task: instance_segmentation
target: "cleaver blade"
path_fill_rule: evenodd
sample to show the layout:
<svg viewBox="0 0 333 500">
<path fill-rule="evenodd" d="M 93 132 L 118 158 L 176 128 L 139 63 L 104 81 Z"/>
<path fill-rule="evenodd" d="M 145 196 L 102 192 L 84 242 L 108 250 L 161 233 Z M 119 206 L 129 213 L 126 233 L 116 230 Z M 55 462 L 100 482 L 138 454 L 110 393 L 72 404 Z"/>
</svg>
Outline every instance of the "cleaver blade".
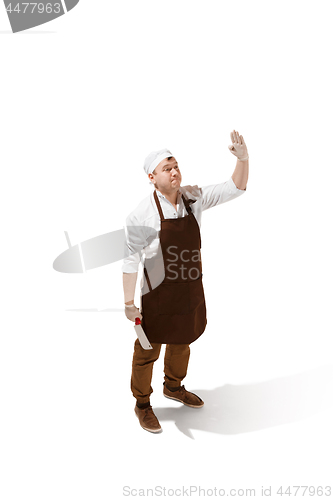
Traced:
<svg viewBox="0 0 333 500">
<path fill-rule="evenodd" d="M 135 324 L 134 328 L 142 348 L 146 350 L 153 349 L 141 325 L 140 317 L 136 317 L 138 318 L 135 318 Z"/>
</svg>

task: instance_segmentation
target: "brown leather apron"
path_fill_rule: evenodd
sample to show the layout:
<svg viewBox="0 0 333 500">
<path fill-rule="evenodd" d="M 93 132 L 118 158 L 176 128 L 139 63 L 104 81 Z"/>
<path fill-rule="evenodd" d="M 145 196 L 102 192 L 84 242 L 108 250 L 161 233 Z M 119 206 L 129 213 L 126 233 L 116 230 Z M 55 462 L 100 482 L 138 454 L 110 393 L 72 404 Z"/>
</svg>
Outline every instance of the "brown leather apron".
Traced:
<svg viewBox="0 0 333 500">
<path fill-rule="evenodd" d="M 189 202 L 182 196 L 188 215 L 182 218 L 170 219 L 165 219 L 155 189 L 154 197 L 161 220 L 160 243 L 163 258 L 165 275 L 163 281 L 156 287 L 152 289 L 147 269 L 154 268 L 153 258 L 145 260 L 144 267 L 144 284 L 141 291 L 149 289 L 148 293 L 141 294 L 142 320 L 142 326 L 150 342 L 155 343 L 181 344 L 194 342 L 204 331 L 207 323 L 205 299 L 202 281 L 201 253 L 200 252 L 201 244 L 200 229 L 195 217 L 192 212 Z"/>
</svg>

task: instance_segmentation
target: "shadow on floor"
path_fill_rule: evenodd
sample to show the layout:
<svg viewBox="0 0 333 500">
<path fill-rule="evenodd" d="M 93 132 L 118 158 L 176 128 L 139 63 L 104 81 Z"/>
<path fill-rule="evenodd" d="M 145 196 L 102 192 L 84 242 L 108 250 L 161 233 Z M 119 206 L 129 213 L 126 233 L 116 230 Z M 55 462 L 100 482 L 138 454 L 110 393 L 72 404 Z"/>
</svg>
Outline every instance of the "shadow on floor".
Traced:
<svg viewBox="0 0 333 500">
<path fill-rule="evenodd" d="M 82 309 L 66 309 L 66 311 L 77 312 L 123 312 L 124 314 L 124 308 L 108 308 L 104 309 L 92 308 L 86 308 Z"/>
<path fill-rule="evenodd" d="M 179 407 L 154 407 L 154 411 L 160 422 L 167 421 L 173 421 L 178 429 L 187 436 L 194 439 L 191 430 L 198 430 L 220 434 L 237 434 L 256 431 L 301 420 L 333 407 L 333 365 L 328 365 L 298 374 L 262 382 L 244 385 L 235 385 L 227 384 L 212 390 L 196 390 L 192 388 L 187 388 L 201 397 L 206 405 L 200 409 L 189 408 L 180 403 L 174 402 Z"/>
</svg>

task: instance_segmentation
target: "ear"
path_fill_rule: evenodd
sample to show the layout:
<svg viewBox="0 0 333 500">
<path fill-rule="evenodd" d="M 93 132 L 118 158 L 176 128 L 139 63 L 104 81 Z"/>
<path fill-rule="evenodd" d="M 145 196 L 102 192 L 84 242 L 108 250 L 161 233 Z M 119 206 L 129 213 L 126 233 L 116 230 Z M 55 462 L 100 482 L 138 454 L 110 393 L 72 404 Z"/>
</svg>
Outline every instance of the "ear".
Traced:
<svg viewBox="0 0 333 500">
<path fill-rule="evenodd" d="M 154 184 L 155 184 L 154 180 L 154 176 L 150 173 L 148 175 L 149 180 Z"/>
</svg>

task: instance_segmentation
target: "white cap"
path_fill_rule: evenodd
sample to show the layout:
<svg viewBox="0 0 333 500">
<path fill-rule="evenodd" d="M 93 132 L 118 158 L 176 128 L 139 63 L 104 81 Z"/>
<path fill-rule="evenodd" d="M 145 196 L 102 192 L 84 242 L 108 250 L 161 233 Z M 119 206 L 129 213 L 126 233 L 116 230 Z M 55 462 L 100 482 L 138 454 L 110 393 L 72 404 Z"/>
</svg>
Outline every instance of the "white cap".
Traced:
<svg viewBox="0 0 333 500">
<path fill-rule="evenodd" d="M 149 154 L 146 158 L 144 163 L 144 167 L 143 167 L 147 175 L 153 172 L 157 165 L 164 159 L 169 157 L 173 157 L 173 154 L 167 149 L 161 149 L 163 150 L 154 151 Z"/>
</svg>

